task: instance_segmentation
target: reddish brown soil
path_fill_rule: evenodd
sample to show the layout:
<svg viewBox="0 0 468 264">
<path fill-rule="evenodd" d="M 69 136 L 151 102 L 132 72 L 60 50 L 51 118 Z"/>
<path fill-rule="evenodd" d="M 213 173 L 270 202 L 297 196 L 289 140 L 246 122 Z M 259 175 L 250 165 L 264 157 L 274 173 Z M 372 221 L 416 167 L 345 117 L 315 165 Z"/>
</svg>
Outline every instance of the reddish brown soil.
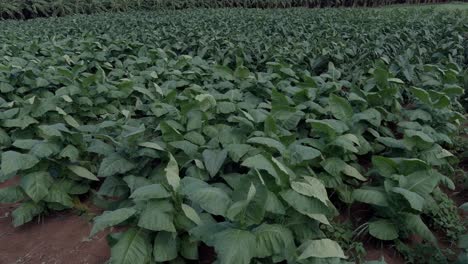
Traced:
<svg viewBox="0 0 468 264">
<path fill-rule="evenodd" d="M 109 248 L 107 244 L 105 233 L 100 233 L 91 239 L 87 239 L 92 225 L 86 218 L 69 211 L 60 213 L 55 213 L 48 216 L 42 217 L 41 222 L 36 220 L 18 228 L 14 228 L 11 223 L 12 221 L 10 216 L 16 205 L 12 204 L 6 205 L 1 203 L 0 208 L 0 264 L 92 264 L 103 264 L 109 257 Z M 0 185 L 0 188 L 14 183 L 14 180 Z"/>
<path fill-rule="evenodd" d="M 376 260 L 380 260 L 383 258 L 387 264 L 404 264 L 405 262 L 402 256 L 397 253 L 393 248 L 375 248 L 371 246 L 367 246 L 366 248 L 366 252 L 367 254 L 365 258 L 366 261 Z"/>
</svg>

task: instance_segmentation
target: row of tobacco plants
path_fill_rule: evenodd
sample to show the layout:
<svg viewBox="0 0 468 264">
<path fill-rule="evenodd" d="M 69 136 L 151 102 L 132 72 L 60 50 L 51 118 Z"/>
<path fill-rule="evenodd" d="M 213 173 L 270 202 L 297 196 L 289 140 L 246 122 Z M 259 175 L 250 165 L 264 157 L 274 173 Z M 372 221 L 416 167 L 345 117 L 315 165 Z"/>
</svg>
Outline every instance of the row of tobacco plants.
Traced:
<svg viewBox="0 0 468 264">
<path fill-rule="evenodd" d="M 449 235 L 454 243 L 461 237 L 466 247 L 465 230 L 452 201 L 444 198 L 443 191 L 455 189 L 454 179 L 460 174 L 456 152 L 458 131 L 465 118 L 462 98 L 467 82 L 467 12 L 402 9 L 387 10 L 249 10 L 235 9 L 113 14 L 0 23 L 0 124 L 1 182 L 16 178 L 18 183 L 0 190 L 0 203 L 20 203 L 12 213 L 13 225 L 20 226 L 40 215 L 81 206 L 80 200 L 91 199 L 106 211 L 95 218 L 91 236 L 109 227 L 124 226 L 110 236 L 111 263 L 150 263 L 171 261 L 175 263 L 206 258 L 203 252 L 212 247 L 219 264 L 270 263 L 337 263 L 357 260 L 354 247 L 340 239 L 333 230 L 345 223 L 352 232 L 352 240 L 403 248 L 414 236 L 437 248 L 435 232 Z"/>
</svg>

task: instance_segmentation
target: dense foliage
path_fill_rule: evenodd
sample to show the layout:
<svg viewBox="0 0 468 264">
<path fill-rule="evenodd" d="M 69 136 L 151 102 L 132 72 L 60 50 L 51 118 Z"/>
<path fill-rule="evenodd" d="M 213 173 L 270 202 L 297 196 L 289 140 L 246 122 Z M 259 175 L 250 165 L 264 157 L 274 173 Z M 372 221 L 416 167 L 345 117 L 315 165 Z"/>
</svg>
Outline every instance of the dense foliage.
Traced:
<svg viewBox="0 0 468 264">
<path fill-rule="evenodd" d="M 189 8 L 216 8 L 233 7 L 256 8 L 277 8 L 300 7 L 372 7 L 396 4 L 417 4 L 440 3 L 451 2 L 447 0 L 0 0 L 0 19 L 19 18 L 21 19 L 48 16 L 61 16 L 75 14 L 87 14 L 108 11 L 116 12 L 120 11 L 141 10 L 178 9 Z"/>
<path fill-rule="evenodd" d="M 390 243 L 403 242 L 414 234 L 433 244 L 436 240 L 425 218 L 437 214 L 436 208 L 448 208 L 434 198 L 440 187 L 454 189 L 452 178 L 457 160 L 449 150 L 457 143 L 452 140 L 463 120 L 463 107 L 458 100 L 466 88 L 466 38 L 468 31 L 467 12 L 438 12 L 430 9 L 354 10 L 330 10 L 286 9 L 280 10 L 224 9 L 114 14 L 0 22 L 0 124 L 1 182 L 19 175 L 19 185 L 0 189 L 0 202 L 22 202 L 13 213 L 14 225 L 19 226 L 48 211 L 74 207 L 85 194 L 93 193 L 94 202 L 107 210 L 95 219 L 92 235 L 110 226 L 123 225 L 129 229 L 111 236 L 112 263 L 146 263 L 198 259 L 201 245 L 214 247 L 219 263 L 337 263 L 349 256 L 335 240 L 333 222 L 336 216 L 349 219 L 359 235 Z M 357 216 L 350 206 L 360 206 L 367 213 Z M 446 226 L 442 219 L 433 226 Z"/>
</svg>

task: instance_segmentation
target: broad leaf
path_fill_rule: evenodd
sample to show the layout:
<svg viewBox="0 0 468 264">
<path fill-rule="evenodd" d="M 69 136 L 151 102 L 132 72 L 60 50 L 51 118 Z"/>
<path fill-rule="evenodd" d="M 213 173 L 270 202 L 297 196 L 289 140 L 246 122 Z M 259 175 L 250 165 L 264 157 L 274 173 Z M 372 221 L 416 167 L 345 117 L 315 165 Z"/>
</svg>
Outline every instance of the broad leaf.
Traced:
<svg viewBox="0 0 468 264">
<path fill-rule="evenodd" d="M 171 233 L 162 231 L 157 233 L 154 243 L 153 250 L 154 260 L 158 262 L 163 262 L 172 260 L 177 257 L 177 236 L 175 233 Z"/>
<path fill-rule="evenodd" d="M 16 227 L 20 226 L 30 221 L 36 216 L 40 214 L 44 211 L 44 207 L 42 205 L 34 203 L 33 201 L 29 201 L 24 203 L 23 203 L 17 208 L 12 212 L 13 224 Z"/>
<path fill-rule="evenodd" d="M 111 254 L 110 263 L 115 264 L 133 264 L 138 263 L 145 264 L 149 263 L 151 256 L 151 247 L 148 235 L 142 229 L 134 228 L 130 228 L 120 237 L 118 241 L 111 249 Z"/>
<path fill-rule="evenodd" d="M 171 204 L 166 201 L 151 201 L 147 203 L 146 207 L 141 214 L 138 222 L 138 226 L 150 230 L 154 231 L 158 231 L 177 232 L 173 223 L 173 217 L 172 213 L 173 209 Z"/>
<path fill-rule="evenodd" d="M 331 94 L 329 98 L 329 104 L 330 110 L 334 116 L 336 118 L 340 120 L 348 120 L 351 118 L 353 114 L 353 110 L 351 106 L 347 100 L 341 97 Z"/>
<path fill-rule="evenodd" d="M 171 195 L 162 185 L 158 184 L 152 184 L 150 185 L 143 186 L 137 189 L 131 194 L 130 198 L 134 199 L 135 200 L 143 200 L 169 198 Z"/>
<path fill-rule="evenodd" d="M 253 232 L 256 238 L 256 251 L 255 256 L 261 258 L 272 256 L 276 256 L 281 255 L 287 258 L 292 252 L 295 248 L 293 235 L 291 231 L 282 225 L 277 225 L 263 224 L 253 230 Z"/>
<path fill-rule="evenodd" d="M 369 225 L 369 233 L 373 236 L 381 240 L 393 240 L 398 238 L 398 232 L 397 228 L 393 223 L 388 220 L 381 219 L 379 220 L 370 222 Z"/>
<path fill-rule="evenodd" d="M 52 177 L 50 176 L 48 172 L 44 172 L 38 171 L 40 172 L 35 172 L 24 175 L 21 179 L 21 186 L 25 192 L 33 201 L 38 202 L 42 199 L 48 194 L 50 186 L 52 185 L 53 181 Z"/>
<path fill-rule="evenodd" d="M 90 236 L 92 236 L 108 227 L 114 226 L 121 223 L 126 220 L 132 216 L 136 213 L 136 210 L 132 208 L 122 208 L 112 211 L 106 211 L 102 214 L 99 216 L 95 217 L 93 227 L 90 233 Z"/>
<path fill-rule="evenodd" d="M 205 167 L 208 171 L 211 177 L 214 177 L 218 172 L 222 166 L 227 156 L 227 150 L 212 150 L 208 149 L 204 151 L 203 152 L 203 158 L 205 166 Z"/>
<path fill-rule="evenodd" d="M 135 166 L 133 163 L 127 160 L 121 156 L 117 154 L 113 154 L 109 156 L 105 158 L 104 158 L 100 165 L 99 169 L 98 174 L 101 177 L 106 177 L 114 175 L 118 173 L 124 173 L 134 168 Z"/>
<path fill-rule="evenodd" d="M 170 185 L 171 185 L 174 190 L 178 190 L 178 189 L 180 185 L 179 168 L 177 162 L 172 155 L 173 154 L 169 154 L 169 158 L 170 158 L 169 162 L 166 168 L 165 169 L 166 174 L 166 178 L 169 184 Z"/>
<path fill-rule="evenodd" d="M 7 151 L 2 153 L 1 160 L 1 166 L 2 172 L 6 175 L 21 170 L 25 170 L 31 168 L 39 162 L 37 158 L 32 155 L 19 153 L 14 151 Z"/>
<path fill-rule="evenodd" d="M 87 169 L 83 167 L 75 165 L 70 165 L 66 167 L 77 175 L 83 178 L 84 178 L 95 181 L 99 181 L 99 179 L 91 172 Z"/>
<path fill-rule="evenodd" d="M 237 229 L 228 229 L 214 235 L 213 242 L 220 264 L 249 264 L 256 253 L 256 238 L 254 234 L 248 231 Z"/>
<path fill-rule="evenodd" d="M 328 239 L 321 239 L 317 240 L 309 240 L 304 242 L 298 249 L 300 253 L 298 260 L 301 260 L 311 258 L 341 258 L 345 259 L 347 258 L 338 243 L 332 240 Z"/>
</svg>

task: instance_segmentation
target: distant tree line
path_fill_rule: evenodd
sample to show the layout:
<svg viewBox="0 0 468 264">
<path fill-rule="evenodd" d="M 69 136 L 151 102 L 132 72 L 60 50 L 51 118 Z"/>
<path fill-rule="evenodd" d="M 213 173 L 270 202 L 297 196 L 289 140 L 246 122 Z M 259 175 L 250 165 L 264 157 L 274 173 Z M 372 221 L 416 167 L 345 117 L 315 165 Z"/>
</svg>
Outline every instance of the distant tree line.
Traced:
<svg viewBox="0 0 468 264">
<path fill-rule="evenodd" d="M 183 9 L 184 8 L 212 8 L 233 7 L 256 8 L 278 8 L 301 7 L 317 8 L 326 7 L 373 7 L 396 4 L 423 4 L 451 2 L 448 0 L 0 0 L 0 18 L 7 19 L 13 18 L 24 19 L 39 17 L 58 16 L 62 16 L 74 14 L 86 14 L 109 11 L 113 12 L 135 10 Z"/>
</svg>

